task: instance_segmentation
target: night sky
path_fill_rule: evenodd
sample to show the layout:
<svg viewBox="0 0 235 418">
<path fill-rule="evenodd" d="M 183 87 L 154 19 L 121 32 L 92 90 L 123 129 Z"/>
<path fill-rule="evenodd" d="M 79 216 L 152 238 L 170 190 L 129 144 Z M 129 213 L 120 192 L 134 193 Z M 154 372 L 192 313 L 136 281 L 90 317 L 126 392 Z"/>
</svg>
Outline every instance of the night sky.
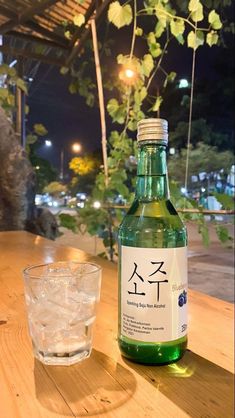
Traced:
<svg viewBox="0 0 235 418">
<path fill-rule="evenodd" d="M 101 138 L 99 112 L 97 107 L 91 108 L 86 105 L 84 98 L 80 97 L 79 94 L 71 95 L 68 90 L 68 86 L 70 82 L 70 77 L 61 75 L 58 67 L 49 66 L 41 63 L 33 81 L 30 85 L 27 101 L 31 110 L 27 118 L 27 130 L 31 130 L 34 123 L 42 123 L 47 128 L 48 132 L 47 136 L 52 142 L 54 146 L 47 148 L 42 144 L 38 149 L 38 154 L 47 159 L 58 169 L 60 165 L 60 153 L 63 147 L 65 154 L 65 167 L 72 156 L 70 149 L 72 143 L 76 141 L 82 143 L 83 153 L 92 152 L 101 149 Z M 187 78 L 189 81 L 191 76 L 192 54 L 192 50 L 185 47 L 181 47 L 174 43 L 170 46 L 169 52 L 165 60 L 164 68 L 168 71 L 177 71 L 177 78 Z M 218 54 L 223 54 L 223 48 L 205 46 L 198 49 L 196 57 L 196 78 L 216 78 L 216 74 L 213 67 L 213 64 Z M 129 42 L 128 30 L 123 30 L 118 42 L 116 41 L 112 49 L 115 54 L 122 53 L 128 53 L 130 48 L 126 40 Z M 107 126 L 108 134 L 112 127 L 110 119 L 107 115 Z M 111 36 L 116 40 L 118 32 L 116 30 Z M 116 70 L 114 62 L 112 70 Z M 106 97 L 106 105 L 109 98 L 110 97 Z M 138 55 L 138 44 L 136 51 Z"/>
<path fill-rule="evenodd" d="M 98 108 L 90 108 L 85 104 L 85 100 L 78 95 L 71 95 L 68 90 L 69 81 L 67 77 L 60 75 L 58 68 L 41 65 L 40 69 L 37 74 L 35 81 L 31 83 L 28 100 L 30 111 L 27 125 L 28 129 L 32 129 L 32 126 L 36 123 L 41 123 L 47 128 L 48 132 L 47 138 L 51 140 L 53 145 L 49 148 L 42 145 L 38 149 L 38 154 L 49 161 L 58 168 L 60 161 L 60 152 L 63 147 L 65 156 L 65 161 L 71 160 L 72 155 L 70 151 L 72 143 L 77 142 L 82 143 L 83 153 L 90 152 L 100 148 L 99 141 L 100 134 L 99 117 L 99 112 Z"/>
</svg>

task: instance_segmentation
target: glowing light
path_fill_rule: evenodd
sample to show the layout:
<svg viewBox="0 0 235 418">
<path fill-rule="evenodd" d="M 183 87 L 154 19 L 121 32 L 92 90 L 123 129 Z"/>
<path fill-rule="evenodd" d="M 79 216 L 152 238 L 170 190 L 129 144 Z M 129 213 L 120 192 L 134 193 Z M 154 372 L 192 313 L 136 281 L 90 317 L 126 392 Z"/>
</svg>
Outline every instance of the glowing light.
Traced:
<svg viewBox="0 0 235 418">
<path fill-rule="evenodd" d="M 187 189 L 185 187 L 181 187 L 181 193 L 185 195 L 187 194 Z"/>
<path fill-rule="evenodd" d="M 81 144 L 77 143 L 74 143 L 72 146 L 72 151 L 76 153 L 81 151 Z"/>
<path fill-rule="evenodd" d="M 41 202 L 41 198 L 40 197 L 36 195 L 35 198 L 35 205 L 39 205 L 43 202 Z"/>
<path fill-rule="evenodd" d="M 179 88 L 185 88 L 189 87 L 189 84 L 187 79 L 181 79 L 179 82 Z"/>
<path fill-rule="evenodd" d="M 125 76 L 128 78 L 132 78 L 135 77 L 135 72 L 131 69 L 125 69 L 124 74 L 125 72 Z"/>
<path fill-rule="evenodd" d="M 37 165 L 35 168 L 37 170 L 41 169 L 39 168 L 41 167 Z"/>
<path fill-rule="evenodd" d="M 17 60 L 13 60 L 9 65 L 10 68 L 14 67 L 17 63 Z"/>
<path fill-rule="evenodd" d="M 168 371 L 174 376 L 180 377 L 181 378 L 185 378 L 190 377 L 194 374 L 195 368 L 195 366 L 194 365 L 190 366 L 184 365 L 186 366 L 183 366 L 175 364 L 168 365 Z"/>
<path fill-rule="evenodd" d="M 131 67 L 124 67 L 119 73 L 119 77 L 124 83 L 129 84 L 134 84 L 138 76 L 138 75 L 134 68 L 133 70 Z"/>
<path fill-rule="evenodd" d="M 99 201 L 95 201 L 93 204 L 93 206 L 95 209 L 99 209 L 101 207 L 101 203 Z"/>
<path fill-rule="evenodd" d="M 45 140 L 45 144 L 47 147 L 51 147 L 52 145 L 52 144 L 51 140 Z"/>
</svg>

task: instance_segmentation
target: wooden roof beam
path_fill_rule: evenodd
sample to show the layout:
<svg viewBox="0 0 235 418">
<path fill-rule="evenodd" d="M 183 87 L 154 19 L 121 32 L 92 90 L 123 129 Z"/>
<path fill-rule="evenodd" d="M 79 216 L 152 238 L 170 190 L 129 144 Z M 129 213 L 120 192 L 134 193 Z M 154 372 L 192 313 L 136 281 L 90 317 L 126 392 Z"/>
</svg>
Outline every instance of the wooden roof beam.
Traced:
<svg viewBox="0 0 235 418">
<path fill-rule="evenodd" d="M 22 24 L 27 21 L 35 15 L 42 13 L 44 11 L 59 1 L 60 0 L 45 0 L 45 1 L 41 3 L 37 3 L 37 4 L 30 7 L 20 14 L 17 14 L 10 12 L 12 17 L 4 15 L 7 17 L 10 17 L 10 21 L 7 22 L 3 24 L 0 28 L 0 34 L 5 34 L 5 33 Z M 6 13 L 9 15 L 8 11 L 4 7 Z"/>
<path fill-rule="evenodd" d="M 37 23 L 33 21 L 28 21 L 24 26 L 34 31 L 35 32 L 40 34 L 44 36 L 57 43 L 66 47 L 69 45 L 69 41 L 65 38 L 64 38 L 49 30 L 43 27 Z"/>
<path fill-rule="evenodd" d="M 4 36 L 13 36 L 13 37 L 22 39 L 26 41 L 33 42 L 39 44 L 44 45 L 48 47 L 53 47 L 60 48 L 66 50 L 68 49 L 68 47 L 59 43 L 58 43 L 55 41 L 50 40 L 43 38 L 38 37 L 33 35 L 24 33 L 22 32 L 14 31 L 10 31 Z"/>
<path fill-rule="evenodd" d="M 91 29 L 89 24 L 89 26 L 83 33 L 78 44 L 72 50 L 68 56 L 65 62 L 65 66 L 69 67 L 77 55 L 78 57 L 78 55 L 83 47 L 85 42 L 86 41 L 90 34 Z M 97 21 L 108 6 L 111 1 L 112 0 L 104 0 L 104 1 L 100 7 L 97 10 L 95 17 L 95 18 Z"/>
<path fill-rule="evenodd" d="M 94 12 L 96 7 L 96 0 L 93 0 L 87 10 L 84 17 L 85 17 L 85 22 L 86 24 Z M 73 47 L 76 41 L 81 35 L 81 34 L 83 31 L 83 27 L 78 27 L 80 28 L 77 28 L 70 41 L 70 47 Z"/>
<path fill-rule="evenodd" d="M 0 47 L 0 52 L 10 55 L 15 56 L 19 56 L 27 58 L 38 61 L 43 62 L 47 64 L 59 66 L 64 66 L 64 59 L 53 58 L 53 57 L 35 53 L 30 51 L 26 49 L 19 49 L 10 47 L 10 46 L 3 45 L 1 46 Z"/>
<path fill-rule="evenodd" d="M 12 12 L 6 8 L 2 5 L 0 3 L 0 14 L 5 17 L 10 19 L 14 19 L 16 15 L 16 14 Z"/>
</svg>

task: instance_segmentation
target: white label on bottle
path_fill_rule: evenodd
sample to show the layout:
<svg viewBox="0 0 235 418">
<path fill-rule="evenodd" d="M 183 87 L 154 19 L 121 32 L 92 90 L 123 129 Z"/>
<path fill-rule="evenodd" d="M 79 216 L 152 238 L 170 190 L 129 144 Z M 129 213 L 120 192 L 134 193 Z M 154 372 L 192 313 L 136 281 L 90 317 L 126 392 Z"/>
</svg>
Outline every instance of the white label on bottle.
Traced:
<svg viewBox="0 0 235 418">
<path fill-rule="evenodd" d="M 171 248 L 145 248 L 121 246 L 121 330 L 122 335 L 135 340 L 146 342 L 163 342 L 176 340 L 186 335 L 187 329 L 187 247 Z"/>
</svg>

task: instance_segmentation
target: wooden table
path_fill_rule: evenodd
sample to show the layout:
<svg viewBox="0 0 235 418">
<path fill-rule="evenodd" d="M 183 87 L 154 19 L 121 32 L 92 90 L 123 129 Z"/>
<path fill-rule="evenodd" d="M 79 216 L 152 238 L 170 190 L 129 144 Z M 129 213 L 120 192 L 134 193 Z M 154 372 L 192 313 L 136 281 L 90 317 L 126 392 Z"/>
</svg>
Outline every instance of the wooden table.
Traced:
<svg viewBox="0 0 235 418">
<path fill-rule="evenodd" d="M 0 414 L 1 418 L 49 418 L 93 416 L 100 417 L 139 418 L 182 418 L 186 417 L 215 418 L 233 418 L 233 330 L 232 325 L 233 305 L 194 291 L 190 291 L 189 349 L 183 359 L 175 364 L 161 367 L 145 366 L 132 363 L 122 358 L 119 352 L 116 339 L 117 319 L 117 267 L 111 263 L 91 256 L 77 249 L 59 246 L 53 242 L 26 232 L 0 232 Z M 91 357 L 80 364 L 68 367 L 45 366 L 33 358 L 31 343 L 28 333 L 23 288 L 22 269 L 31 264 L 71 259 L 82 260 L 94 260 L 103 266 L 103 277 L 101 299 L 94 335 L 94 347 Z"/>
</svg>

